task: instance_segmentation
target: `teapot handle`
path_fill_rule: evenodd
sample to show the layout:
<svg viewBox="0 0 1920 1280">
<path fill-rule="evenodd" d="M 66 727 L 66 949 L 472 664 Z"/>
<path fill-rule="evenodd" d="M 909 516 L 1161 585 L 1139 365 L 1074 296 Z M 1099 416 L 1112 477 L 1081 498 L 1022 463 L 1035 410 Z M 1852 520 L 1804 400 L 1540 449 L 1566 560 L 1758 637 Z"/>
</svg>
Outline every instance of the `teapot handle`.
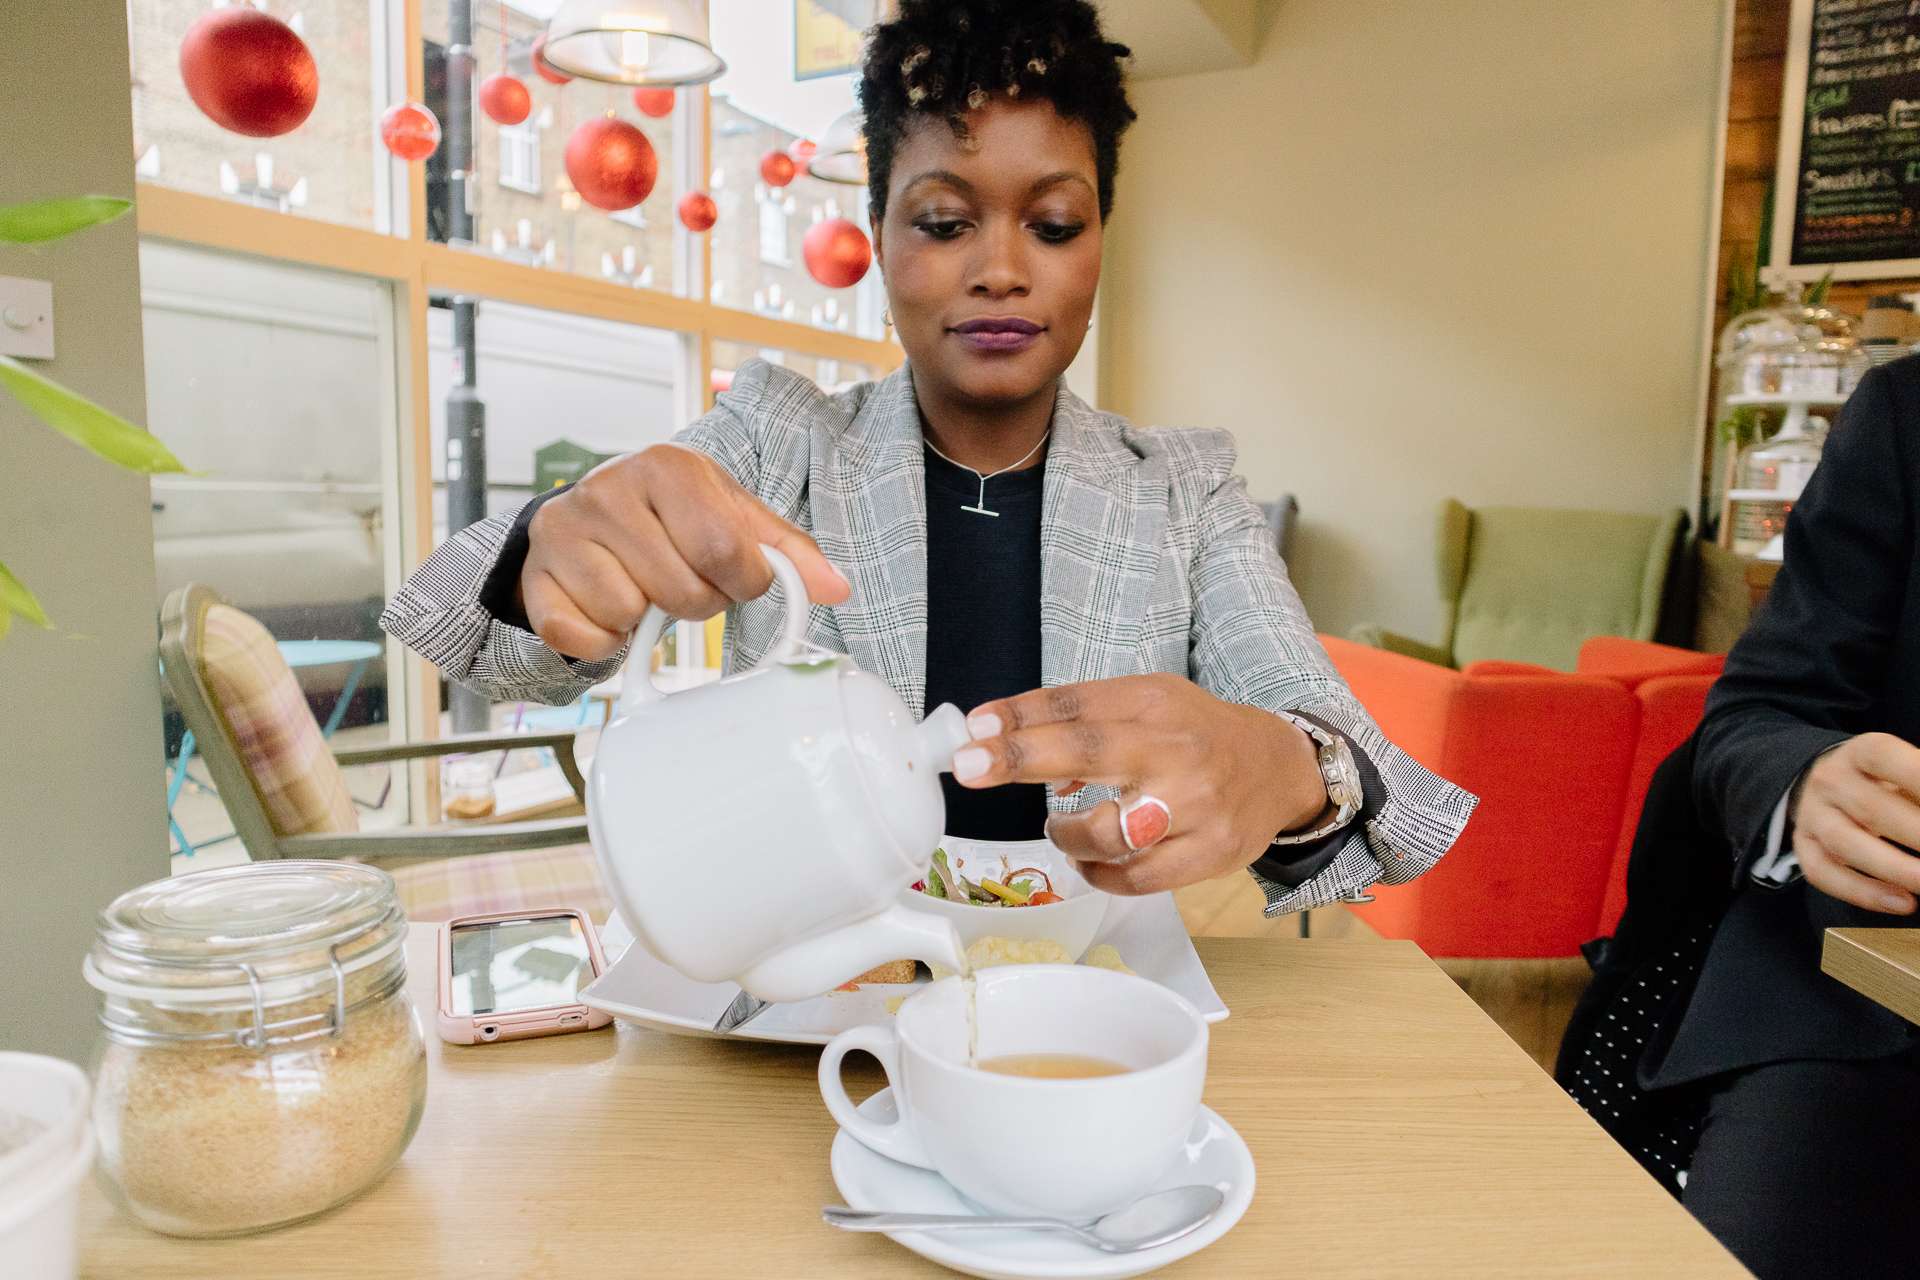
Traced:
<svg viewBox="0 0 1920 1280">
<path fill-rule="evenodd" d="M 805 586 L 796 568 L 782 552 L 766 543 L 758 546 L 767 560 L 782 593 L 785 613 L 782 635 L 757 666 L 765 666 L 796 655 L 806 649 L 809 602 Z M 622 674 L 622 692 L 618 710 L 624 714 L 643 704 L 659 702 L 668 696 L 654 685 L 649 668 L 652 652 L 661 637 L 669 615 L 657 606 L 651 606 L 632 638 Z"/>
</svg>

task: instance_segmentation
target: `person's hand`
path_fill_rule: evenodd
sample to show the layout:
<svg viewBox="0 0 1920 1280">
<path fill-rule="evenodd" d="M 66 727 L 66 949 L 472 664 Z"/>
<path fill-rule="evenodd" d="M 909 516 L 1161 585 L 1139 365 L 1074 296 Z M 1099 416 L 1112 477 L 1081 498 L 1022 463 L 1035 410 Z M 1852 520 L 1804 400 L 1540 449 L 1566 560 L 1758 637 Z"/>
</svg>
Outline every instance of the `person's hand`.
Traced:
<svg viewBox="0 0 1920 1280">
<path fill-rule="evenodd" d="M 552 648 L 575 659 L 600 660 L 615 655 L 652 604 L 689 621 L 713 616 L 731 601 L 755 599 L 768 589 L 773 573 L 757 544 L 774 545 L 795 564 L 814 603 L 837 604 L 849 598 L 850 586 L 830 564 L 811 537 L 764 506 L 708 456 L 680 446 L 663 443 L 598 467 L 537 512 L 529 525 L 530 549 L 520 577 L 518 597 L 535 632 Z"/>
<path fill-rule="evenodd" d="M 1263 854 L 1276 834 L 1304 827 L 1327 808 L 1327 789 L 1317 766 L 1315 744 L 1301 730 L 1267 711 L 1222 701 L 1182 677 L 1156 673 L 1060 686 L 983 704 L 967 718 L 975 742 L 955 753 L 954 775 L 965 787 L 982 788 L 1014 782 L 1048 782 L 1063 794 L 1089 782 L 1117 787 L 1124 803 L 1151 795 L 1166 806 L 1140 805 L 1126 815 L 1136 849 L 1122 832 L 1122 804 L 1109 801 L 1080 812 L 1051 815 L 1046 833 L 1093 886 L 1116 894 L 1145 894 L 1195 883 L 1244 867 Z"/>
<path fill-rule="evenodd" d="M 1920 887 L 1920 857 L 1909 851 L 1920 847 L 1920 749 L 1890 734 L 1868 733 L 1854 737 L 1818 758 L 1809 770 L 1793 813 L 1793 845 L 1806 881 L 1834 898 L 1874 911 L 1903 915 L 1914 912 Z"/>
</svg>

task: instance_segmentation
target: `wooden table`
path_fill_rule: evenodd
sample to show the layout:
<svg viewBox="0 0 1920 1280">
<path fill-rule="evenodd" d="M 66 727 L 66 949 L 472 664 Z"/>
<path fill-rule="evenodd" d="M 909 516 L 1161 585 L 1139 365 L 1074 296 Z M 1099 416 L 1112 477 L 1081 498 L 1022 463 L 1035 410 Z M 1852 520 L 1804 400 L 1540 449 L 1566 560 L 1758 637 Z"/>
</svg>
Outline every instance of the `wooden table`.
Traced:
<svg viewBox="0 0 1920 1280">
<path fill-rule="evenodd" d="M 840 1233 L 819 1223 L 818 1206 L 841 1202 L 826 1164 L 835 1127 L 817 1095 L 817 1048 L 676 1037 L 619 1024 L 608 1030 L 516 1043 L 454 1048 L 431 1038 L 427 1116 L 401 1165 L 361 1199 L 315 1222 L 240 1241 L 181 1241 L 154 1235 L 109 1207 L 89 1180 L 81 1207 L 83 1276 L 107 1278 L 557 1277 L 750 1277 L 754 1280 L 823 1280 L 951 1274 L 879 1236 Z M 1206 1101 L 1245 1136 L 1260 1170 L 1256 1199 L 1240 1225 L 1213 1246 L 1163 1272 L 1169 1277 L 1409 1277 L 1468 1280 L 1678 1276 L 1699 1280 L 1748 1274 L 1409 942 L 1201 938 L 1196 945 L 1233 1016 L 1214 1027 Z M 416 1005 L 432 1009 L 432 929 L 422 925 L 408 943 Z M 852 1091 L 859 1097 L 882 1081 L 873 1067 Z"/>
<path fill-rule="evenodd" d="M 1822 970 L 1908 1020 L 1920 1024 L 1920 930 L 1907 928 L 1835 928 L 1826 930 L 1822 958 Z"/>
</svg>

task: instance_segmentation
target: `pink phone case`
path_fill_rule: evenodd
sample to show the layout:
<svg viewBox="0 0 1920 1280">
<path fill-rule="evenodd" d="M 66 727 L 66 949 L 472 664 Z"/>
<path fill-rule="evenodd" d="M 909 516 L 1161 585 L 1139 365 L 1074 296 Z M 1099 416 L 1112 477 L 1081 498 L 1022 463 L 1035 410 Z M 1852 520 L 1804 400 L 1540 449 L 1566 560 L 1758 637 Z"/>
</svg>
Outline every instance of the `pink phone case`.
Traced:
<svg viewBox="0 0 1920 1280">
<path fill-rule="evenodd" d="M 612 1023 L 612 1015 L 577 1003 L 486 1014 L 458 1015 L 451 1012 L 452 978 L 451 938 L 455 927 L 498 922 L 572 917 L 577 920 L 587 941 L 591 966 L 595 979 L 605 973 L 606 963 L 592 919 L 580 910 L 551 908 L 468 916 L 448 921 L 440 927 L 438 951 L 438 997 L 437 1024 L 440 1037 L 448 1043 L 471 1044 L 523 1039 L 600 1028 Z"/>
</svg>

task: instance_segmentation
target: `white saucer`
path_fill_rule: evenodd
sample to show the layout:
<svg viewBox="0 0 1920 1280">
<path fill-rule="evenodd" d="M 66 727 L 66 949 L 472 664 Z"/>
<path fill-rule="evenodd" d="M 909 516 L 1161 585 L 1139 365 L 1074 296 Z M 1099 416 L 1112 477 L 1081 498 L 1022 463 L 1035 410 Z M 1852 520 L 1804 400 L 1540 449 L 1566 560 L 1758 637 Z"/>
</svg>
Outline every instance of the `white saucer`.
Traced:
<svg viewBox="0 0 1920 1280">
<path fill-rule="evenodd" d="M 1220 1212 L 1204 1226 L 1172 1243 L 1130 1254 L 1107 1254 L 1060 1232 L 1026 1231 L 886 1232 L 893 1241 L 943 1266 L 988 1280 L 1121 1280 L 1163 1267 L 1209 1246 L 1237 1224 L 1250 1203 L 1255 1185 L 1255 1168 L 1249 1149 L 1234 1129 L 1212 1110 L 1202 1105 L 1184 1151 L 1153 1190 L 1193 1184 L 1215 1185 L 1226 1197 Z M 848 1206 L 864 1210 L 978 1215 L 981 1211 L 937 1174 L 877 1155 L 842 1129 L 831 1146 L 831 1173 Z M 884 1088 L 860 1105 L 860 1114 L 890 1124 L 897 1118 L 890 1088 Z"/>
<path fill-rule="evenodd" d="M 681 975 L 632 942 L 633 935 L 616 910 L 600 933 L 610 963 L 606 972 L 579 993 L 580 1002 L 630 1022 L 676 1034 L 713 1035 L 712 1027 L 741 991 L 732 983 L 698 983 Z M 1209 1023 L 1228 1017 L 1228 1010 L 1212 986 L 1169 892 L 1142 897 L 1114 898 L 1093 944 L 1113 944 L 1129 968 L 1187 998 Z M 791 1004 L 774 1005 L 732 1033 L 732 1038 L 822 1045 L 854 1025 L 890 1023 L 885 998 L 915 993 L 921 984 L 866 985 L 853 992 L 836 992 Z"/>
</svg>

